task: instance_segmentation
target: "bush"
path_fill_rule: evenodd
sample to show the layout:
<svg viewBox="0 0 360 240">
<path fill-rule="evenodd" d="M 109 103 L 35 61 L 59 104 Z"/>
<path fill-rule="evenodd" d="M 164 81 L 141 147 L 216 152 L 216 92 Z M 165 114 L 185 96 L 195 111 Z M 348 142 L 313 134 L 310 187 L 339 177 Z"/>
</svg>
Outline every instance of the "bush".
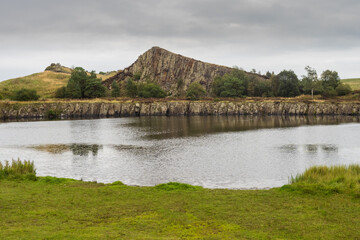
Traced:
<svg viewBox="0 0 360 240">
<path fill-rule="evenodd" d="M 3 98 L 1 94 L 0 95 L 0 100 L 4 99 Z"/>
<path fill-rule="evenodd" d="M 337 93 L 335 89 L 330 86 L 326 86 L 328 87 L 325 87 L 322 93 L 322 96 L 327 97 L 333 97 L 337 96 Z"/>
<path fill-rule="evenodd" d="M 126 83 L 126 87 L 125 85 L 126 91 L 126 95 L 129 97 L 135 98 L 137 95 L 137 88 L 136 84 L 133 80 L 132 78 L 129 78 Z"/>
<path fill-rule="evenodd" d="M 216 77 L 214 80 L 212 88 L 214 94 L 218 97 L 240 97 L 244 96 L 247 86 L 248 78 L 245 72 L 241 70 L 237 69 L 233 69 L 232 73 L 226 74 L 222 77 Z"/>
<path fill-rule="evenodd" d="M 120 88 L 119 84 L 115 81 L 113 81 L 111 87 L 111 96 L 114 97 L 120 97 Z"/>
<path fill-rule="evenodd" d="M 105 95 L 105 88 L 100 79 L 97 78 L 94 72 L 92 72 L 90 76 L 86 79 L 86 83 L 84 91 L 84 97 L 87 98 L 95 98 L 104 97 Z"/>
<path fill-rule="evenodd" d="M 153 83 L 146 83 L 144 84 L 140 84 L 138 87 L 138 96 L 144 98 L 163 98 L 167 95 L 166 94 L 162 88 L 157 84 Z"/>
<path fill-rule="evenodd" d="M 350 85 L 341 83 L 336 87 L 335 91 L 336 90 L 338 96 L 343 96 L 348 94 L 351 93 L 352 89 L 351 89 Z"/>
<path fill-rule="evenodd" d="M 66 87 L 61 87 L 57 89 L 55 93 L 55 98 L 65 98 L 66 96 Z"/>
<path fill-rule="evenodd" d="M 186 96 L 190 99 L 193 100 L 197 100 L 201 98 L 206 96 L 206 91 L 201 84 L 197 82 L 194 82 L 190 84 L 187 90 Z"/>
<path fill-rule="evenodd" d="M 39 95 L 37 95 L 37 90 L 25 89 L 24 88 L 17 91 L 15 91 L 14 96 L 12 98 L 13 100 L 20 101 L 26 101 L 37 100 L 39 99 Z"/>
</svg>

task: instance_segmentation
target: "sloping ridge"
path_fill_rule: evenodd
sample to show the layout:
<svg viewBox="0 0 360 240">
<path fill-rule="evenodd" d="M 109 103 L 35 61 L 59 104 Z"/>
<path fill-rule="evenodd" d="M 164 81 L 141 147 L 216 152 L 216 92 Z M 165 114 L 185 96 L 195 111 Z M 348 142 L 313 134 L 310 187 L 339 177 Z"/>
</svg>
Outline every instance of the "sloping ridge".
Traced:
<svg viewBox="0 0 360 240">
<path fill-rule="evenodd" d="M 216 76 L 222 76 L 226 73 L 230 72 L 232 68 L 214 64 L 207 63 L 177 54 L 168 51 L 159 47 L 153 47 L 140 56 L 132 65 L 122 71 L 119 72 L 114 76 L 103 82 L 109 89 L 112 82 L 115 81 L 120 83 L 136 75 L 140 75 L 139 82 L 153 81 L 161 85 L 163 89 L 167 91 L 174 96 L 181 92 L 184 92 L 192 82 L 198 82 L 204 86 L 209 93 L 210 91 L 212 82 Z"/>
</svg>

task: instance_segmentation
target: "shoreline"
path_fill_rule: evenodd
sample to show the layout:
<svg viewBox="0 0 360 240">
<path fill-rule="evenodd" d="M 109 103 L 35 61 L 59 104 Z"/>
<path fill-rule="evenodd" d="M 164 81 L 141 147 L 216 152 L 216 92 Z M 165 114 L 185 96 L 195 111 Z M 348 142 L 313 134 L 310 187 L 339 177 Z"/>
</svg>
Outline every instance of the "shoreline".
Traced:
<svg viewBox="0 0 360 240">
<path fill-rule="evenodd" d="M 321 101 L 317 100 L 311 101 L 304 100 L 300 101 L 295 101 L 294 99 L 282 100 L 265 100 L 259 101 L 250 99 L 241 101 L 237 99 L 231 101 L 227 100 L 218 101 L 216 100 L 202 100 L 198 101 L 180 100 L 160 100 L 156 99 L 142 100 L 113 100 L 97 99 L 95 100 L 65 101 L 50 101 L 20 102 L 0 101 L 0 119 L 6 120 L 23 119 L 43 120 L 50 119 L 106 118 L 121 117 L 158 116 L 239 116 L 243 115 L 264 116 L 360 116 L 360 102 L 356 101 L 337 101 L 333 100 Z"/>
</svg>

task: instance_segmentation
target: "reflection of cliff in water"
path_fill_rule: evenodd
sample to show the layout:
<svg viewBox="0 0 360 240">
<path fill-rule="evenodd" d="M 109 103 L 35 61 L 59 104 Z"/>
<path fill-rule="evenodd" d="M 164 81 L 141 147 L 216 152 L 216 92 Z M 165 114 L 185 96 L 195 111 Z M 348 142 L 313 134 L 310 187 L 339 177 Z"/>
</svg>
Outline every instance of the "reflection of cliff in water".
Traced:
<svg viewBox="0 0 360 240">
<path fill-rule="evenodd" d="M 343 123 L 356 123 L 360 122 L 360 117 L 344 116 L 322 116 L 318 117 L 308 116 L 195 116 L 191 117 L 141 117 L 139 120 L 127 125 L 138 128 L 146 132 L 147 138 L 156 139 L 176 138 L 179 137 L 198 136 L 223 132 L 243 131 L 270 128 L 278 128 L 295 127 L 305 125 L 333 125 Z"/>
</svg>

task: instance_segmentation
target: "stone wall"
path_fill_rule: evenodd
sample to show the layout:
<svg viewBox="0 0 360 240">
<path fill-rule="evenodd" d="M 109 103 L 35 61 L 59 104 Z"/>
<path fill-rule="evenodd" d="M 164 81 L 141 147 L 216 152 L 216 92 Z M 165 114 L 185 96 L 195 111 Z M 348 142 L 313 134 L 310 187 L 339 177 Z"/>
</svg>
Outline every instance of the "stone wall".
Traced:
<svg viewBox="0 0 360 240">
<path fill-rule="evenodd" d="M 43 119 L 60 118 L 64 119 L 83 118 L 125 117 L 128 116 L 161 116 L 202 115 L 316 115 L 360 115 L 360 103 L 332 103 L 328 102 L 322 103 L 312 102 L 308 103 L 302 102 L 237 102 L 221 101 L 217 102 L 213 101 L 170 101 L 166 102 L 162 101 L 156 102 L 113 101 L 111 102 L 63 102 L 53 103 L 47 102 L 25 103 L 20 103 L 6 102 L 0 103 L 0 119 Z"/>
</svg>

